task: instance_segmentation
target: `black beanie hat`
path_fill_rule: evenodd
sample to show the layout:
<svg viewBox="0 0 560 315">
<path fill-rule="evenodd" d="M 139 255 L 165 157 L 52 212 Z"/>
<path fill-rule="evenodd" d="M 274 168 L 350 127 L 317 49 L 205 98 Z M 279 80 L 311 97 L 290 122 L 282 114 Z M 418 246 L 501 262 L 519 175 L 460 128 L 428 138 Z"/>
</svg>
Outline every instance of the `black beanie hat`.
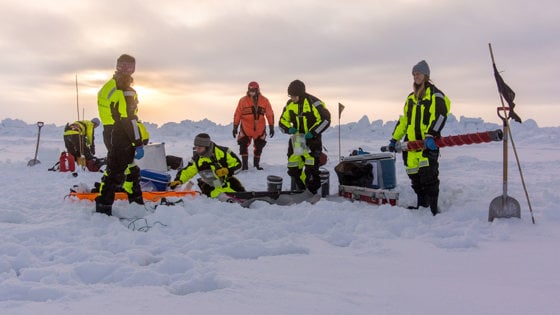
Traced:
<svg viewBox="0 0 560 315">
<path fill-rule="evenodd" d="M 305 85 L 302 81 L 298 80 L 294 80 L 289 84 L 288 91 L 288 95 L 293 96 L 299 96 L 301 97 L 305 95 Z"/>
<path fill-rule="evenodd" d="M 211 143 L 211 140 L 209 135 L 205 133 L 201 133 L 197 135 L 194 140 L 194 146 L 201 147 L 210 147 Z"/>
</svg>

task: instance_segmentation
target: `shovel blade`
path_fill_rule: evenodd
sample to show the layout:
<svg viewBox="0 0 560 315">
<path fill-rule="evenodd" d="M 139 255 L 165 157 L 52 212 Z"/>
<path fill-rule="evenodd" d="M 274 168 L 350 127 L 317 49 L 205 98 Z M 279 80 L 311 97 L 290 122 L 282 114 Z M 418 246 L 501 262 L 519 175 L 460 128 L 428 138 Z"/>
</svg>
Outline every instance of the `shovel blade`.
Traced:
<svg viewBox="0 0 560 315">
<path fill-rule="evenodd" d="M 492 222 L 494 218 L 509 218 L 513 217 L 520 218 L 520 206 L 519 202 L 515 199 L 506 195 L 505 199 L 504 196 L 498 196 L 491 201 L 489 208 L 489 212 L 488 221 Z"/>
<path fill-rule="evenodd" d="M 38 164 L 42 163 L 37 159 L 31 159 L 33 160 L 29 160 L 27 165 L 29 166 L 33 166 L 37 164 Z"/>
</svg>

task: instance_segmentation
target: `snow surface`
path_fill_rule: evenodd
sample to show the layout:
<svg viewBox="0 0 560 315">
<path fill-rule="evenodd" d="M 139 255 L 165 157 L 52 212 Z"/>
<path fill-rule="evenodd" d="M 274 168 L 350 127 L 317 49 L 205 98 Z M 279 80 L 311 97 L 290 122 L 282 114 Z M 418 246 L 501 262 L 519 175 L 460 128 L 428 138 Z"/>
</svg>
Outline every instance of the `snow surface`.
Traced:
<svg viewBox="0 0 560 315">
<path fill-rule="evenodd" d="M 91 185 L 101 177 L 100 173 L 80 172 L 76 178 L 67 173 L 48 172 L 63 148 L 62 126 L 47 124 L 43 127 L 38 158 L 42 163 L 33 167 L 26 166 L 36 151 L 37 127 L 19 120 L 7 119 L 0 122 L 0 171 L 2 175 L 0 207 L 0 314 L 264 314 L 558 314 L 560 290 L 559 258 L 560 230 L 560 194 L 560 127 L 539 128 L 532 119 L 520 124 L 512 123 L 512 130 L 536 224 L 532 220 L 513 150 L 508 150 L 508 194 L 521 203 L 521 219 L 497 219 L 490 224 L 487 220 L 490 201 L 503 194 L 502 142 L 445 148 L 441 150 L 440 169 L 441 188 L 440 199 L 441 214 L 433 218 L 428 209 L 413 211 L 387 205 L 378 206 L 335 198 L 339 183 L 333 170 L 338 160 L 338 126 L 333 127 L 325 134 L 325 145 L 328 150 L 331 196 L 313 205 L 278 206 L 256 202 L 248 209 L 204 197 L 186 198 L 184 204 L 159 208 L 146 216 L 147 224 L 130 227 L 116 218 L 94 213 L 94 205 L 88 201 L 72 202 L 64 198 L 71 186 L 82 183 Z M 232 125 L 224 126 L 205 120 L 148 126 L 153 142 L 165 142 L 166 153 L 189 159 L 194 135 L 207 131 L 217 143 L 238 150 L 231 133 Z M 387 143 L 395 122 L 369 121 L 365 117 L 360 121 L 341 125 L 342 156 L 361 146 L 365 151 L 376 152 Z M 252 169 L 237 175 L 249 190 L 266 190 L 266 175 L 282 176 L 286 190 L 290 182 L 285 170 L 287 137 L 278 131 L 265 148 L 262 160 L 263 172 Z M 500 129 L 502 124 L 489 123 L 476 118 L 450 117 L 444 135 Z M 415 198 L 399 156 L 396 166 L 400 206 L 414 204 Z M 97 130 L 98 156 L 104 155 L 101 130 Z M 129 211 L 126 203 L 118 202 L 114 208 Z M 149 231 L 132 230 L 143 227 Z"/>
</svg>

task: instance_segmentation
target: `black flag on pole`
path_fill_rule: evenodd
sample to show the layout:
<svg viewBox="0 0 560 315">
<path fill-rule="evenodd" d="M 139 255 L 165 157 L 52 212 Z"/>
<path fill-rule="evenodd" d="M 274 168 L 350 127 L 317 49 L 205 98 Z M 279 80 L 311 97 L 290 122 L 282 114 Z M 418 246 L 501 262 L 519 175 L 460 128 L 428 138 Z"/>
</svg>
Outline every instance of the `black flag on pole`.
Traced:
<svg viewBox="0 0 560 315">
<path fill-rule="evenodd" d="M 515 93 L 504 81 L 497 69 L 495 64 L 493 64 L 494 74 L 499 92 L 509 105 L 509 117 L 516 121 L 520 123 L 522 122 L 521 118 L 514 112 L 515 102 L 514 104 Z"/>
<path fill-rule="evenodd" d="M 340 119 L 342 111 L 344 110 L 345 106 L 343 104 L 339 103 L 338 104 L 338 115 L 339 119 Z"/>
</svg>

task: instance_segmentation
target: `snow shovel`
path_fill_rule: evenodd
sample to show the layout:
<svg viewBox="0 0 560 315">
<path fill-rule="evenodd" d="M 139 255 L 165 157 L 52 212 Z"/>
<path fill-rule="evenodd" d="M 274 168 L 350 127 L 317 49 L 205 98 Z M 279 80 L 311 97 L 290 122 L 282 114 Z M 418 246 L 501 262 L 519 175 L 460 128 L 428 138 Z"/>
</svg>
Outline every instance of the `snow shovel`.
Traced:
<svg viewBox="0 0 560 315">
<path fill-rule="evenodd" d="M 34 159 L 28 161 L 28 166 L 33 166 L 37 164 L 40 164 L 40 162 L 37 158 L 39 145 L 41 128 L 43 127 L 44 123 L 40 121 L 38 123 L 37 121 L 38 131 L 38 135 L 37 139 L 36 148 Z"/>
<path fill-rule="evenodd" d="M 490 203 L 488 221 L 492 222 L 494 218 L 508 218 L 515 217 L 520 218 L 520 205 L 517 200 L 507 195 L 507 185 L 508 151 L 508 132 L 509 128 L 507 120 L 509 117 L 500 116 L 500 109 L 507 111 L 509 107 L 498 107 L 498 116 L 504 121 L 503 130 L 503 195 L 494 198 Z"/>
</svg>

